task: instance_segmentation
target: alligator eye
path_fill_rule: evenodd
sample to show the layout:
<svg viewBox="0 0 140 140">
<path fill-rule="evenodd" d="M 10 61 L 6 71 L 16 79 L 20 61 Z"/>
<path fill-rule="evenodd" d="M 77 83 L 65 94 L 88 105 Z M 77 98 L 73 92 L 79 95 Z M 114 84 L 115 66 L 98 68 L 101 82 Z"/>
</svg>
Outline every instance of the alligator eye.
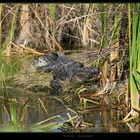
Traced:
<svg viewBox="0 0 140 140">
<path fill-rule="evenodd" d="M 52 58 L 53 60 L 57 60 L 59 56 L 57 53 L 52 53 Z"/>
</svg>

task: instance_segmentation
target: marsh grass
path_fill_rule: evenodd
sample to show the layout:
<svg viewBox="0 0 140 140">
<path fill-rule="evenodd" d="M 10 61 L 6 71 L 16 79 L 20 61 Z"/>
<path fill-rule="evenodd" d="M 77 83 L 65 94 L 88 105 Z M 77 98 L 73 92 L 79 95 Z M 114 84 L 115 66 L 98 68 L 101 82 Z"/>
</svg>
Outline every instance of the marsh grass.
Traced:
<svg viewBox="0 0 140 140">
<path fill-rule="evenodd" d="M 9 42 L 7 46 L 6 47 L 6 51 L 5 49 L 6 56 L 10 56 L 11 48 L 11 42 L 13 42 L 14 35 L 16 26 L 16 22 L 17 16 L 16 18 L 19 7 L 19 5 L 17 5 L 19 4 L 15 5 L 15 14 L 14 14 L 12 19 L 11 26 L 9 33 Z"/>
<path fill-rule="evenodd" d="M 139 100 L 135 100 L 138 99 L 139 99 L 139 87 L 140 83 L 139 66 L 140 62 L 139 61 L 140 50 L 139 41 L 138 37 L 139 39 L 140 35 L 139 37 L 140 29 L 140 22 L 139 18 L 140 6 L 139 4 L 133 4 L 132 7 L 133 8 L 132 15 L 133 16 L 132 19 L 132 44 L 130 54 L 130 88 L 131 102 L 131 106 L 132 110 L 134 106 L 134 108 L 139 108 Z M 134 116 L 137 116 L 138 114 L 139 113 L 135 111 L 131 114 Z"/>
<path fill-rule="evenodd" d="M 1 60 L 0 58 L 0 86 L 1 84 L 0 92 L 1 102 L 0 100 L 1 110 L 1 120 L 3 125 L 8 126 L 9 126 L 9 130 L 8 128 L 7 131 L 19 131 L 20 128 L 18 127 L 21 127 L 26 113 L 28 109 L 28 104 L 30 100 L 30 99 L 24 102 L 19 101 L 19 95 L 20 93 L 17 94 L 17 98 L 16 95 L 13 95 L 17 93 L 12 92 L 14 91 L 14 83 L 15 75 L 20 71 L 20 67 L 21 61 L 19 58 L 12 58 L 0 56 Z"/>
<path fill-rule="evenodd" d="M 3 109 L 6 111 L 2 112 L 5 114 L 6 112 L 10 124 L 15 125 L 17 125 L 17 116 L 16 112 L 17 114 L 16 105 L 16 100 L 15 98 L 11 99 L 9 96 L 8 89 L 7 91 L 8 85 L 7 79 L 10 78 L 11 80 L 13 76 L 15 71 L 17 70 L 15 69 L 16 70 L 12 70 L 14 69 L 12 65 L 12 64 L 5 62 L 7 61 L 2 60 L 2 56 L 1 58 L 0 63 L 1 70 L 0 68 L 0 75 L 1 91 L 1 96 L 3 96 L 4 97 L 3 104 L 1 104 Z"/>
<path fill-rule="evenodd" d="M 108 9 L 108 5 L 104 4 L 99 5 L 101 4 L 98 5 L 98 6 L 102 13 L 99 15 L 101 20 L 102 26 L 102 40 L 100 49 L 104 48 L 108 48 L 109 46 L 108 37 L 109 39 L 108 31 L 108 27 L 109 29 L 108 24 L 108 15 L 107 11 Z M 105 88 L 107 81 L 106 82 L 107 77 L 108 63 L 106 59 L 103 60 L 105 60 L 104 63 L 103 63 L 101 68 L 102 76 L 101 81 L 102 79 L 102 87 Z M 104 20 L 105 19 L 107 20 Z"/>
<path fill-rule="evenodd" d="M 2 22 L 1 24 L 2 18 L 2 4 L 0 4 L 0 50 L 2 45 L 1 39 L 2 41 L 2 26 L 1 28 Z"/>
</svg>

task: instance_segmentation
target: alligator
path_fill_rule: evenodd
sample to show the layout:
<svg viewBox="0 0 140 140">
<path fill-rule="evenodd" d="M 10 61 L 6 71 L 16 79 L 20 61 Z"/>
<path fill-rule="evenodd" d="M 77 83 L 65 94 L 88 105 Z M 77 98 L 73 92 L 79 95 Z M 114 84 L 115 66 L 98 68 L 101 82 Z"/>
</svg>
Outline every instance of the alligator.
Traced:
<svg viewBox="0 0 140 140">
<path fill-rule="evenodd" d="M 55 53 L 56 52 L 51 52 L 44 55 L 44 56 L 38 59 L 40 61 L 40 65 L 37 66 L 37 71 L 39 72 L 43 72 L 52 73 L 53 77 L 52 81 L 50 81 L 50 85 L 52 90 L 51 91 L 52 94 L 56 94 L 59 95 L 63 90 L 62 85 L 61 87 L 61 82 L 66 81 L 72 82 L 83 83 L 88 82 L 94 79 L 98 79 L 96 78 L 99 77 L 100 73 L 100 71 L 92 67 L 87 67 L 85 66 L 81 63 L 77 61 L 70 58 L 64 54 L 59 52 Z"/>
</svg>

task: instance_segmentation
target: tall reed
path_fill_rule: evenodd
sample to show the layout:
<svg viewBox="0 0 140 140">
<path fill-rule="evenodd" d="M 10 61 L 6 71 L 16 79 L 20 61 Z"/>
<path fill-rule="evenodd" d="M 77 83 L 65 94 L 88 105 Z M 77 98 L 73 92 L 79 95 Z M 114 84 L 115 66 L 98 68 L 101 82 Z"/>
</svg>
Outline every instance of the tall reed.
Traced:
<svg viewBox="0 0 140 140">
<path fill-rule="evenodd" d="M 112 24 L 113 30 L 111 32 L 110 41 L 111 39 L 110 44 L 110 50 L 111 48 L 110 56 L 110 60 L 111 64 L 110 69 L 110 79 L 111 81 L 115 81 L 117 79 L 118 75 L 117 70 L 119 71 L 119 68 L 116 62 L 119 60 L 119 24 L 120 26 L 119 22 L 120 24 L 121 12 L 119 11 L 120 9 L 120 5 L 114 4 L 112 6 L 112 13 L 113 11 L 112 18 Z"/>
<path fill-rule="evenodd" d="M 6 52 L 5 50 L 6 56 L 10 56 L 11 46 L 11 44 L 13 40 L 16 26 L 16 22 L 17 16 L 16 18 L 19 7 L 19 4 L 18 3 L 15 7 L 15 12 L 11 23 L 11 27 L 9 33 L 9 43 L 7 47 L 6 45 Z"/>
<path fill-rule="evenodd" d="M 23 4 L 21 8 L 19 9 L 21 10 L 20 17 L 20 22 L 19 20 L 21 28 L 18 39 L 16 39 L 16 43 L 17 45 L 21 45 L 21 44 L 25 47 L 29 42 L 30 27 L 29 16 L 29 5 L 27 4 Z"/>
<path fill-rule="evenodd" d="M 101 14 L 100 15 L 100 19 L 102 26 L 102 36 L 101 49 L 103 48 L 107 48 L 109 47 L 108 36 L 109 38 L 108 33 L 108 11 L 107 13 L 108 9 L 108 5 L 106 4 L 99 4 L 98 7 L 99 5 L 99 10 Z M 101 69 L 102 73 L 102 85 L 104 89 L 105 87 L 107 82 L 106 79 L 107 81 L 108 67 L 108 63 L 106 58 L 103 59 L 105 59 Z"/>
<path fill-rule="evenodd" d="M 56 12 L 56 4 L 48 4 L 49 15 L 50 19 L 50 25 L 51 33 L 54 40 L 55 38 L 55 26 Z M 54 41 L 52 41 L 52 45 L 53 51 L 55 49 L 55 45 Z"/>
<path fill-rule="evenodd" d="M 2 41 L 2 22 L 1 24 L 2 18 L 1 20 L 2 16 L 2 4 L 0 4 L 0 50 L 2 45 L 1 43 Z"/>
<path fill-rule="evenodd" d="M 11 61 L 11 63 L 7 60 L 9 57 L 6 59 L 5 58 L 1 56 L 0 59 L 0 88 L 1 92 L 0 90 L 1 97 L 3 97 L 3 99 L 0 103 L 2 109 L 1 112 L 3 115 L 4 116 L 8 116 L 2 119 L 4 120 L 6 124 L 9 124 L 14 126 L 18 124 L 17 121 L 17 103 L 15 98 L 11 98 L 9 95 L 9 89 L 8 91 L 9 87 L 9 86 L 8 82 L 9 78 L 11 83 L 13 79 L 14 72 L 17 72 L 18 65 L 17 62 L 13 63 Z M 5 119 L 8 118 L 7 120 Z"/>
<path fill-rule="evenodd" d="M 132 44 L 130 52 L 130 82 L 129 80 L 130 84 L 130 90 L 131 104 L 131 108 L 137 108 L 138 110 L 139 106 L 139 97 L 140 81 L 140 75 L 139 71 L 140 65 L 140 61 L 139 57 L 140 53 L 140 39 L 139 41 L 140 35 L 140 17 L 139 19 L 140 15 L 140 4 L 132 4 L 132 32 L 131 30 L 132 38 Z M 131 112 L 132 116 L 137 116 L 139 115 L 138 112 L 134 111 L 132 114 Z M 130 4 L 129 7 L 130 9 Z M 130 13 L 130 10 L 129 11 Z"/>
<path fill-rule="evenodd" d="M 84 18 L 83 27 L 82 35 L 83 39 L 82 38 L 83 46 L 88 46 L 89 44 L 89 39 L 90 35 L 89 37 L 90 33 L 89 35 L 89 29 L 88 29 L 91 25 L 90 16 L 89 18 L 88 16 Z M 91 7 L 92 9 L 92 4 L 86 4 L 82 5 L 84 6 L 84 12 L 85 10 L 84 14 L 88 15 L 90 11 Z"/>
</svg>

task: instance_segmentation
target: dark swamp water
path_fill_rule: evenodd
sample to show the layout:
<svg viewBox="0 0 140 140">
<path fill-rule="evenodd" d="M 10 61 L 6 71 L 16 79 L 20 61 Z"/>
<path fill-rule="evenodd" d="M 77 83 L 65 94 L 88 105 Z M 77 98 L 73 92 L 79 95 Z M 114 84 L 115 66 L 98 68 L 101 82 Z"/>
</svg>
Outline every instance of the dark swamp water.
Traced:
<svg viewBox="0 0 140 140">
<path fill-rule="evenodd" d="M 95 105 L 92 106 L 88 109 L 83 110 L 83 113 L 81 112 L 76 113 L 75 111 L 70 108 L 74 108 L 74 106 L 70 107 L 72 106 L 65 105 L 54 97 L 47 97 L 44 95 L 39 95 L 33 96 L 29 94 L 35 94 L 20 90 L 13 88 L 15 89 L 8 89 L 8 93 L 10 93 L 10 97 L 8 97 L 12 99 L 16 99 L 16 101 L 15 106 L 17 114 L 17 119 L 18 119 L 24 104 L 28 101 L 28 106 L 26 107 L 26 111 L 24 114 L 23 119 L 19 127 L 18 127 L 14 129 L 10 127 L 9 128 L 7 127 L 10 121 L 9 115 L 3 112 L 1 119 L 2 124 L 1 125 L 1 131 L 31 131 L 48 132 L 129 132 L 130 128 L 125 124 L 117 123 L 117 120 L 121 119 L 120 115 L 121 111 L 114 110 L 109 108 Z M 75 121 L 81 118 L 85 121 L 80 123 L 82 123 L 80 127 L 74 128 L 69 124 L 69 117 L 68 113 Z M 42 103 L 43 101 L 43 107 L 42 105 L 41 101 Z M 12 95 L 13 93 L 14 97 Z M 78 125 L 78 120 L 77 123 Z"/>
<path fill-rule="evenodd" d="M 30 58 L 24 59 L 26 58 L 15 58 L 17 59 L 9 58 L 5 58 L 1 57 L 0 64 L 1 69 L 0 76 L 0 82 L 1 86 L 0 91 L 0 131 L 3 132 L 52 132 L 56 133 L 67 132 L 78 132 L 83 133 L 88 132 L 92 133 L 97 132 L 139 132 L 139 125 L 136 127 L 136 122 L 122 123 L 117 122 L 125 117 L 124 113 L 122 109 L 117 109 L 110 106 L 103 105 L 91 104 L 84 108 L 80 106 L 79 100 L 75 99 L 78 104 L 69 104 L 66 102 L 61 100 L 61 96 L 52 96 L 45 92 L 36 90 L 28 90 L 36 88 L 36 83 L 39 85 L 46 83 L 42 77 L 36 74 L 32 75 L 31 68 L 34 73 L 34 69 L 29 65 L 29 61 L 24 61 Z M 140 124 L 138 119 L 137 124 Z M 34 60 L 33 57 L 29 59 Z M 43 87 L 47 87 L 44 84 Z M 79 107 L 76 106 L 79 105 Z"/>
</svg>

